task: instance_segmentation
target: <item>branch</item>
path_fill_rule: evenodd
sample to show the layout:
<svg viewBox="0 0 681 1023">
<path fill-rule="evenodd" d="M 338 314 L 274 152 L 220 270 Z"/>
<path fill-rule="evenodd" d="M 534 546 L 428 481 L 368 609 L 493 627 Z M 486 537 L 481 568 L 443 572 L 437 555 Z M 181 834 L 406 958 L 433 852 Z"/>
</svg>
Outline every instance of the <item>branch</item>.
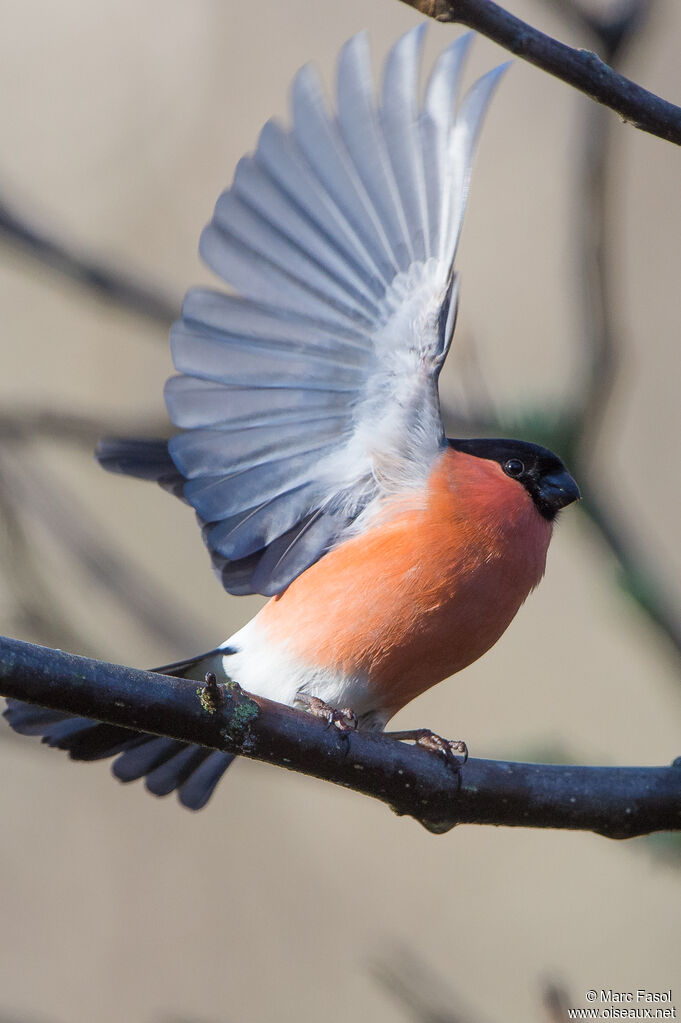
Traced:
<svg viewBox="0 0 681 1023">
<path fill-rule="evenodd" d="M 0 694 L 46 707 L 257 759 L 323 779 L 378 799 L 400 814 L 411 816 L 438 834 L 462 823 L 590 830 L 611 838 L 625 838 L 660 830 L 681 830 L 681 757 L 670 767 L 643 768 L 564 766 L 469 760 L 457 776 L 437 755 L 378 733 L 355 732 L 345 737 L 319 720 L 285 706 L 243 692 L 233 683 L 221 684 L 218 704 L 209 704 L 202 689 L 193 682 L 93 660 L 7 638 L 0 638 Z"/>
<path fill-rule="evenodd" d="M 681 145 L 681 108 L 659 97 L 612 69 L 593 52 L 575 49 L 541 32 L 505 10 L 491 0 L 402 0 L 423 14 L 440 21 L 462 23 L 486 36 L 518 56 L 560 79 L 616 112 L 640 129 L 676 144 Z"/>
</svg>

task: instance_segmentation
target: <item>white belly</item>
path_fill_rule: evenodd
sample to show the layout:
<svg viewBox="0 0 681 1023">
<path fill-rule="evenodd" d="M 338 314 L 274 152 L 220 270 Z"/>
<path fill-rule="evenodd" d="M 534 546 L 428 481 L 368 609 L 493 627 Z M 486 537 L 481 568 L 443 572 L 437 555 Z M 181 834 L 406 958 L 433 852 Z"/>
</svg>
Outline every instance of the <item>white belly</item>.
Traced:
<svg viewBox="0 0 681 1023">
<path fill-rule="evenodd" d="M 221 656 L 214 669 L 218 677 L 223 674 L 234 680 L 246 691 L 265 698 L 291 706 L 297 706 L 297 694 L 302 690 L 307 694 L 317 697 L 334 708 L 351 708 L 366 727 L 385 727 L 385 718 L 377 719 L 366 677 L 347 677 L 333 670 L 306 665 L 290 653 L 283 645 L 275 643 L 266 635 L 255 617 L 221 646 L 234 651 Z"/>
</svg>

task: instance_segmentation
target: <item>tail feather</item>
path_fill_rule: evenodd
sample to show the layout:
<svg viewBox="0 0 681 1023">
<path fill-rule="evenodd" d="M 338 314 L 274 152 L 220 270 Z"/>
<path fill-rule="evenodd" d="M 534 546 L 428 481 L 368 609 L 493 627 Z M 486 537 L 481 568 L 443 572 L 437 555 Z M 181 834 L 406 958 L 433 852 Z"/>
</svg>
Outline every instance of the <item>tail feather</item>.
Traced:
<svg viewBox="0 0 681 1023">
<path fill-rule="evenodd" d="M 165 737 L 154 736 L 143 742 L 126 748 L 112 766 L 113 773 L 121 782 L 131 782 L 146 776 L 172 758 L 178 751 L 188 748 L 185 743 Z"/>
<path fill-rule="evenodd" d="M 180 785 L 178 789 L 178 797 L 181 803 L 188 809 L 197 810 L 202 808 L 209 800 L 217 784 L 233 759 L 232 755 L 216 751 L 208 751 L 208 756 L 196 767 Z"/>
<path fill-rule="evenodd" d="M 50 726 L 64 719 L 64 715 L 59 712 L 13 700 L 7 700 L 8 708 L 4 713 L 14 731 L 20 734 L 29 736 L 38 735 L 43 735 Z"/>
<path fill-rule="evenodd" d="M 185 479 L 177 469 L 169 453 L 167 439 L 119 438 L 101 438 L 95 451 L 95 456 L 102 467 L 109 472 L 118 473 L 156 482 L 175 496 L 184 499 L 184 489 Z"/>
<path fill-rule="evenodd" d="M 189 809 L 197 810 L 206 805 L 218 782 L 233 760 L 233 755 L 176 740 L 43 708 L 8 698 L 4 716 L 13 730 L 24 735 L 41 735 L 44 744 L 67 751 L 72 760 L 93 761 L 110 757 L 117 757 L 112 766 L 113 773 L 121 782 L 130 782 L 144 777 L 147 790 L 158 797 L 177 791 L 180 802 Z M 161 673 L 182 675 L 183 671 L 210 655 L 157 669 Z"/>
<path fill-rule="evenodd" d="M 147 774 L 145 785 L 156 796 L 163 796 L 177 789 L 179 798 L 182 799 L 182 787 L 186 780 L 207 760 L 207 751 L 197 746 L 186 746 L 175 751 L 169 759 L 157 766 Z M 221 754 L 227 761 L 225 768 L 231 763 L 231 756 L 227 754 Z"/>
</svg>

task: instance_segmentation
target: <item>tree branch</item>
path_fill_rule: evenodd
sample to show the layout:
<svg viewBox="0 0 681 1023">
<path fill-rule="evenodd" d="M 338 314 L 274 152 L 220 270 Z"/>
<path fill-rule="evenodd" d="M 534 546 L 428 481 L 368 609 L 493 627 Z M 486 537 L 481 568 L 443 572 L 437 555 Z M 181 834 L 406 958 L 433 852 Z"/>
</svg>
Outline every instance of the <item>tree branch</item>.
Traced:
<svg viewBox="0 0 681 1023">
<path fill-rule="evenodd" d="M 314 717 L 243 692 L 233 682 L 219 686 L 220 701 L 209 703 L 197 683 L 93 660 L 7 638 L 0 638 L 0 694 L 43 706 L 250 757 L 327 780 L 385 802 L 398 814 L 411 816 L 438 834 L 462 823 L 590 830 L 611 838 L 625 838 L 660 830 L 681 830 L 681 758 L 670 767 L 624 768 L 525 764 L 470 759 L 457 776 L 437 755 L 381 734 L 356 732 L 345 736 Z"/>
<path fill-rule="evenodd" d="M 505 10 L 491 0 L 401 0 L 422 13 L 439 21 L 462 23 L 486 36 L 516 55 L 581 91 L 597 102 L 605 105 L 642 130 L 679 145 L 681 141 L 681 108 L 652 93 L 614 70 L 593 52 L 574 49 L 538 30 Z"/>
</svg>

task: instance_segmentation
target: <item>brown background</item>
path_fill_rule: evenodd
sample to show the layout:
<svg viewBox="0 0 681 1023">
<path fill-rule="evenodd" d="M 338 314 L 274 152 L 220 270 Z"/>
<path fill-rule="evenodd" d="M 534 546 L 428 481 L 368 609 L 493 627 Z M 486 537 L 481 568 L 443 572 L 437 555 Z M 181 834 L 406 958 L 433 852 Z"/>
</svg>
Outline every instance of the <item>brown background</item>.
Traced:
<svg viewBox="0 0 681 1023">
<path fill-rule="evenodd" d="M 540 1019 L 538 992 L 546 976 L 563 980 L 579 1007 L 588 988 L 674 989 L 680 1003 L 679 870 L 662 862 L 644 842 L 617 844 L 594 836 L 466 827 L 439 839 L 372 802 L 322 783 L 252 763 L 237 763 L 205 812 L 195 815 L 110 779 L 107 767 L 74 765 L 61 755 L 3 734 L 0 744 L 0 1016 L 40 1021 L 295 1020 L 402 1019 L 405 1014 L 372 977 L 372 964 L 405 947 L 489 1021 Z M 285 113 L 288 82 L 301 64 L 313 58 L 329 81 L 340 44 L 361 27 L 369 28 L 377 65 L 394 39 L 419 19 L 398 2 L 180 0 L 6 1 L 0 4 L 0 186 L 42 223 L 180 296 L 188 284 L 209 279 L 196 254 L 197 238 L 218 193 L 268 115 Z M 552 545 L 547 578 L 497 647 L 461 677 L 424 695 L 397 718 L 398 727 L 429 725 L 446 735 L 464 736 L 476 755 L 518 757 L 556 746 L 587 762 L 660 764 L 681 754 L 679 664 L 614 583 L 613 564 L 576 513 L 566 513 Z M 461 337 L 475 340 L 495 400 L 547 406 L 569 393 L 579 377 L 577 289 L 569 240 L 575 213 L 575 139 L 583 99 L 560 83 L 517 61 L 498 94 L 484 131 L 459 260 L 462 273 Z M 617 497 L 672 592 L 678 593 L 679 423 L 679 150 L 630 128 L 616 126 L 617 164 L 611 188 L 620 218 L 612 244 L 626 363 L 599 454 L 603 486 Z M 162 416 L 161 384 L 172 369 L 162 330 L 106 306 L 10 251 L 0 251 L 1 398 L 4 409 L 35 407 L 89 413 L 130 424 Z M 158 578 L 196 630 L 194 650 L 153 642 L 34 531 L 51 589 L 97 655 L 147 667 L 215 645 L 251 617 L 258 600 L 229 598 L 213 579 L 191 513 L 155 488 L 103 474 L 89 457 L 47 444 L 36 454 L 94 514 L 102 531 Z M 666 0 L 627 71 L 656 92 L 681 99 L 678 48 L 681 8 Z M 583 40 L 536 0 L 517 0 L 508 7 L 575 45 Z M 506 58 L 501 50 L 481 39 L 474 51 L 470 75 Z M 431 57 L 460 29 L 432 25 L 427 46 Z M 12 593 L 0 582 L 0 626 L 11 630 Z M 455 359 L 443 379 L 446 394 L 456 381 Z"/>
</svg>

